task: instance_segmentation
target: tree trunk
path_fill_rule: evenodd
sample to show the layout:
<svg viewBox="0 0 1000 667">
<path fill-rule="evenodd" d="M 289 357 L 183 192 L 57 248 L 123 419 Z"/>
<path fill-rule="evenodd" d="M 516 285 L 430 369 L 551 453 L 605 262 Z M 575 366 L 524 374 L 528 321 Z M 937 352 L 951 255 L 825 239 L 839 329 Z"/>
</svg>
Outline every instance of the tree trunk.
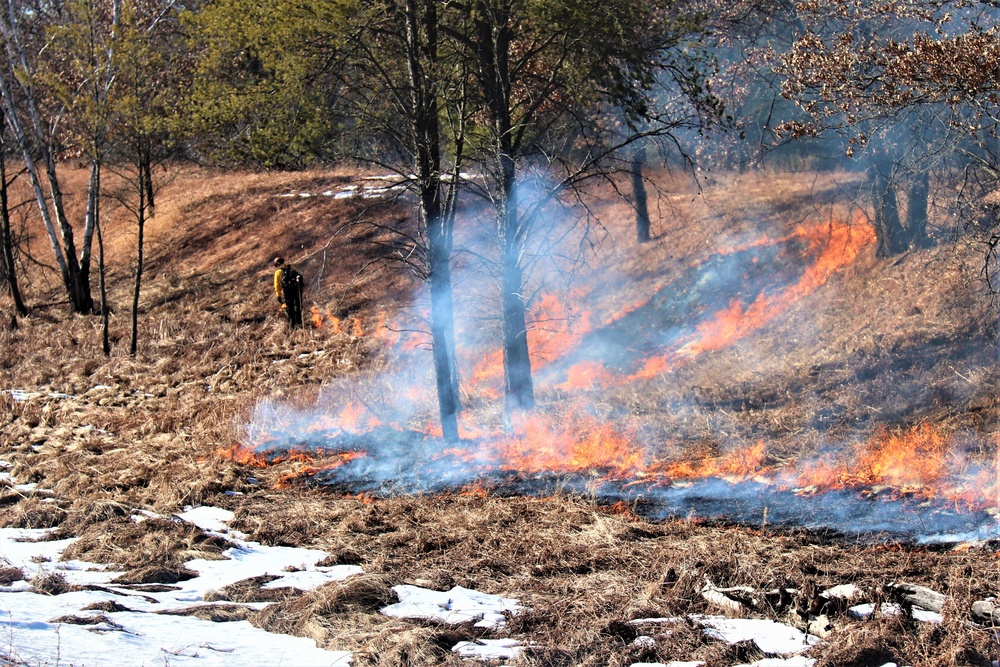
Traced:
<svg viewBox="0 0 1000 667">
<path fill-rule="evenodd" d="M 905 232 L 900 221 L 899 213 L 891 166 L 886 163 L 878 163 L 869 168 L 869 180 L 871 189 L 874 212 L 874 225 L 877 241 L 876 256 L 882 258 L 889 257 L 904 252 L 908 246 Z"/>
<path fill-rule="evenodd" d="M 0 21 L 0 28 L 12 69 L 0 69 L 0 95 L 3 101 L 5 120 L 13 132 L 28 171 L 38 206 L 73 310 L 79 313 L 93 313 L 93 301 L 90 291 L 89 268 L 89 244 L 90 228 L 85 228 L 82 261 L 77 258 L 72 227 L 67 220 L 53 154 L 52 138 L 48 135 L 31 82 L 31 68 L 22 47 L 15 22 L 5 17 Z M 45 168 L 50 195 L 45 194 L 35 157 Z M 21 110 L 29 116 L 32 134 L 30 138 L 18 114 Z M 12 82 L 19 86 L 23 99 L 16 98 L 10 86 Z M 19 66 L 22 74 L 9 77 L 9 72 L 16 71 Z M 56 233 L 55 224 L 58 223 L 61 240 Z"/>
<path fill-rule="evenodd" d="M 151 161 L 144 148 L 140 147 L 138 151 L 139 158 L 137 162 L 138 180 L 137 186 L 138 204 L 136 212 L 137 216 L 137 256 L 131 314 L 131 335 L 129 355 L 134 358 L 137 353 L 138 325 L 138 312 L 142 278 L 144 265 L 144 227 L 148 210 L 147 192 L 151 187 Z M 147 188 L 147 178 L 149 182 L 149 188 Z"/>
<path fill-rule="evenodd" d="M 440 132 L 437 101 L 433 90 L 428 89 L 425 66 L 433 66 L 437 58 L 437 20 L 436 6 L 433 0 L 420 6 L 419 0 L 406 0 L 405 7 L 408 70 L 415 163 L 420 205 L 419 218 L 427 233 L 428 251 L 428 278 L 431 302 L 431 321 L 432 351 L 440 416 L 443 436 L 446 441 L 457 441 L 459 437 L 457 415 L 460 409 L 457 371 L 454 354 L 454 310 L 450 266 L 452 237 L 449 217 L 442 213 L 441 181 Z"/>
<path fill-rule="evenodd" d="M 101 302 L 102 332 L 102 350 L 105 356 L 110 357 L 111 349 L 109 330 L 109 305 L 107 301 L 105 256 L 104 251 L 103 236 L 98 215 L 95 219 L 95 226 L 99 252 L 98 262 L 99 264 L 99 275 Z"/>
<path fill-rule="evenodd" d="M 482 1 L 477 3 L 476 46 L 478 74 L 490 120 L 496 173 L 496 207 L 501 267 L 501 323 L 504 366 L 505 407 L 508 419 L 517 411 L 533 409 L 535 404 L 527 335 L 525 307 L 523 299 L 523 271 L 520 260 L 523 248 L 516 188 L 516 153 L 513 134 L 509 61 L 513 31 L 510 5 L 502 2 L 495 6 Z"/>
<path fill-rule="evenodd" d="M 906 229 L 909 247 L 916 248 L 926 248 L 932 245 L 926 229 L 928 220 L 929 172 L 923 168 L 912 180 L 909 187 L 907 204 Z"/>
<path fill-rule="evenodd" d="M 643 175 L 643 169 L 646 159 L 646 145 L 638 145 L 633 152 L 630 166 L 633 204 L 636 214 L 637 241 L 641 244 L 650 241 L 650 219 L 648 209 L 646 185 Z"/>
<path fill-rule="evenodd" d="M 14 303 L 15 313 L 23 317 L 29 313 L 21 295 L 18 282 L 14 252 L 14 241 L 11 228 L 8 185 L 6 169 L 6 142 L 1 138 L 4 132 L 2 111 L 0 114 L 0 247 L 0 267 Z"/>
<path fill-rule="evenodd" d="M 519 235 L 518 199 L 516 191 L 514 162 L 509 154 L 501 154 L 501 161 L 503 177 L 499 212 L 502 268 L 501 292 L 502 316 L 502 340 L 504 355 L 505 412 L 510 419 L 517 411 L 534 409 L 535 404 L 527 335 L 526 312 L 523 296 L 523 273 L 520 262 L 521 246 Z"/>
</svg>

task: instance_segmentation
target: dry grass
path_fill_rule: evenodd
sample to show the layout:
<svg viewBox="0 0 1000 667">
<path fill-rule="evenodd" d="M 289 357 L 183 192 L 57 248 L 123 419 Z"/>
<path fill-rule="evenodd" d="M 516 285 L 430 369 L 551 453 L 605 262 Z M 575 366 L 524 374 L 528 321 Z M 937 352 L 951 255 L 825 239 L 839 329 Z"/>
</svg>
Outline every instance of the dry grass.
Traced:
<svg viewBox="0 0 1000 667">
<path fill-rule="evenodd" d="M 79 536 L 65 557 L 116 564 L 136 587 L 181 581 L 187 560 L 218 557 L 229 545 L 169 516 L 186 505 L 211 504 L 234 510 L 233 527 L 266 544 L 315 547 L 330 553 L 324 564 L 360 564 L 366 574 L 309 593 L 263 589 L 264 579 L 243 581 L 212 594 L 218 604 L 196 612 L 219 622 L 246 617 L 265 628 L 310 637 L 330 648 L 352 650 L 358 665 L 462 665 L 450 649 L 458 641 L 495 636 L 486 630 L 389 619 L 377 610 L 395 599 L 391 586 L 406 583 L 442 590 L 458 585 L 519 599 L 529 610 L 511 619 L 507 630 L 532 645 L 515 665 L 629 665 L 633 662 L 701 659 L 720 667 L 756 657 L 749 649 L 710 642 L 690 622 L 651 629 L 656 645 L 639 648 L 629 619 L 719 612 L 699 594 L 707 578 L 716 586 L 799 590 L 799 595 L 766 597 L 748 613 L 806 627 L 819 590 L 850 581 L 878 599 L 893 580 L 926 585 L 950 596 L 943 625 L 916 625 L 896 617 L 860 622 L 827 608 L 836 631 L 817 655 L 825 665 L 988 665 L 1000 655 L 995 634 L 967 623 L 970 602 L 1000 593 L 995 543 L 962 550 L 853 543 L 840 537 L 792 530 L 774 531 L 690 521 L 650 522 L 632 512 L 565 495 L 537 498 L 419 496 L 378 499 L 343 497 L 301 486 L 274 489 L 280 478 L 302 469 L 294 460 L 259 469 L 220 454 L 242 440 L 249 411 L 264 397 L 310 408 L 319 395 L 382 368 L 373 339 L 313 328 L 289 333 L 274 306 L 268 260 L 279 253 L 301 266 L 309 280 L 307 299 L 338 317 L 359 317 L 368 330 L 381 313 L 404 305 L 416 286 L 408 274 L 383 263 L 358 274 L 376 255 L 365 228 L 349 226 L 362 215 L 404 218 L 401 208 L 316 197 L 281 197 L 288 193 L 318 192 L 348 181 L 347 172 L 236 175 L 181 168 L 161 193 L 149 233 L 149 279 L 143 291 L 138 358 L 125 356 L 131 236 L 121 213 L 109 212 L 113 355 L 101 355 L 98 320 L 66 315 L 48 276 L 34 268 L 26 291 L 34 313 L 16 328 L 0 328 L 0 387 L 40 391 L 43 395 L 20 402 L 0 393 L 0 455 L 19 484 L 33 482 L 53 495 L 0 488 L 1 525 L 57 528 L 59 534 Z M 924 423 L 980 435 L 972 456 L 988 460 L 999 420 L 992 322 L 962 264 L 975 259 L 944 245 L 882 264 L 867 253 L 826 285 L 754 333 L 665 377 L 588 395 L 594 413 L 633 428 L 664 457 L 713 453 L 766 438 L 771 462 L 794 459 L 880 422 L 901 426 Z M 609 200 L 597 201 L 608 236 L 590 263 L 602 281 L 585 291 L 593 322 L 608 322 L 720 248 L 735 247 L 763 233 L 780 237 L 790 224 L 842 214 L 835 192 L 849 177 L 830 175 L 810 180 L 767 174 L 717 180 L 698 193 L 680 179 L 665 180 L 656 239 L 642 248 L 632 247 L 629 208 Z M 496 404 L 471 394 L 468 403 L 481 423 L 500 422 Z M 541 403 L 554 414 L 569 409 L 563 393 L 541 388 Z M 275 603 L 249 615 L 234 603 L 260 600 Z M 55 593 L 60 584 L 51 577 L 33 585 Z M 165 515 L 135 522 L 136 509 Z M 0 581 L 22 575 L 0 569 Z"/>
</svg>

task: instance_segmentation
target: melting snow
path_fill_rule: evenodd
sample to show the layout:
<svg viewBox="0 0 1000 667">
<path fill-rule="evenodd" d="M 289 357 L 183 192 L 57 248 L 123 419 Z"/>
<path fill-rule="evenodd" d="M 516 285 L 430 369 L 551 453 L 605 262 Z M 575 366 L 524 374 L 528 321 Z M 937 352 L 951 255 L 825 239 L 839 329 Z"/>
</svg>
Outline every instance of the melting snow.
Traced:
<svg viewBox="0 0 1000 667">
<path fill-rule="evenodd" d="M 523 648 L 517 640 L 511 639 L 501 639 L 495 640 L 481 639 L 474 642 L 459 642 L 452 650 L 464 658 L 473 658 L 483 660 L 504 660 L 515 659 L 521 655 Z"/>
<path fill-rule="evenodd" d="M 410 585 L 399 585 L 392 588 L 401 602 L 381 609 L 382 614 L 392 617 L 410 619 L 431 619 L 453 624 L 475 621 L 475 627 L 497 629 L 506 624 L 505 612 L 515 614 L 523 609 L 516 600 L 496 596 L 457 586 L 446 592 L 441 592 Z"/>
<path fill-rule="evenodd" d="M 848 610 L 848 614 L 856 619 L 865 620 L 871 618 L 875 612 L 875 605 L 870 603 L 853 606 Z M 881 616 L 897 616 L 902 613 L 902 609 L 899 604 L 887 603 L 882 603 L 879 608 L 878 611 Z"/>
<path fill-rule="evenodd" d="M 316 567 L 326 553 L 318 550 L 266 546 L 240 539 L 239 534 L 226 529 L 225 523 L 233 514 L 222 509 L 190 508 L 179 516 L 206 530 L 223 536 L 237 545 L 223 553 L 229 560 L 190 560 L 186 565 L 200 576 L 178 584 L 165 592 L 135 591 L 110 582 L 120 574 L 90 563 L 56 560 L 74 539 L 45 541 L 49 530 L 0 529 L 0 559 L 22 570 L 28 579 L 44 574 L 59 574 L 69 583 L 93 588 L 53 596 L 36 594 L 25 580 L 0 589 L 0 628 L 12 659 L 30 664 L 72 664 L 79 667 L 118 664 L 122 655 L 128 655 L 130 664 L 156 664 L 214 666 L 269 667 L 282 664 L 309 667 L 349 666 L 351 653 L 318 649 L 313 640 L 269 633 L 243 621 L 220 624 L 184 615 L 166 615 L 162 613 L 211 604 L 204 601 L 206 592 L 246 579 L 267 574 L 281 576 L 268 587 L 287 586 L 306 590 L 362 572 L 357 566 Z M 126 611 L 98 611 L 85 608 L 111 601 Z M 86 619 L 83 624 L 62 619 Z M 255 609 L 267 605 L 246 605 Z"/>
<path fill-rule="evenodd" d="M 806 634 L 793 627 L 764 619 L 735 619 L 717 616 L 691 615 L 691 619 L 703 627 L 706 635 L 733 644 L 745 641 L 753 641 L 763 653 L 773 655 L 789 655 L 804 651 L 820 641 L 818 637 Z"/>
<path fill-rule="evenodd" d="M 4 393 L 9 393 L 15 402 L 23 402 L 35 398 L 44 397 L 60 399 L 70 399 L 75 397 L 67 394 L 55 392 L 37 392 L 14 389 L 5 391 Z"/>
<path fill-rule="evenodd" d="M 788 658 L 766 658 L 752 663 L 738 665 L 735 667 L 813 667 L 817 661 L 816 659 L 799 656 Z"/>
</svg>

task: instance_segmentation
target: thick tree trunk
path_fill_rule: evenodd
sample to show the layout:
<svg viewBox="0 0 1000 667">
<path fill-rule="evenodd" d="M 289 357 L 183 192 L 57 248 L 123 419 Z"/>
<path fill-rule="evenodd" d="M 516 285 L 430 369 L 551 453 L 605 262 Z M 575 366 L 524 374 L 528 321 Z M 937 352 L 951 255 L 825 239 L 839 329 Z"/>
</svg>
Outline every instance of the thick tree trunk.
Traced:
<svg viewBox="0 0 1000 667">
<path fill-rule="evenodd" d="M 927 233 L 929 186 L 929 173 L 925 168 L 917 174 L 910 183 L 907 202 L 906 230 L 909 247 L 918 248 L 930 247 L 932 243 Z"/>
<path fill-rule="evenodd" d="M 891 165 L 880 163 L 869 168 L 869 180 L 871 189 L 874 212 L 874 225 L 877 242 L 876 256 L 883 258 L 892 256 L 904 252 L 908 246 L 905 232 L 900 221 L 898 206 L 892 175 Z"/>
<path fill-rule="evenodd" d="M 630 163 L 632 193 L 633 205 L 635 209 L 636 217 L 637 240 L 640 244 L 650 241 L 650 230 L 651 224 L 648 209 L 647 192 L 643 173 L 643 169 L 646 159 L 646 149 L 644 145 L 639 145 L 634 149 Z"/>
<path fill-rule="evenodd" d="M 419 217 L 427 233 L 429 261 L 428 275 L 431 303 L 431 322 L 432 350 L 439 409 L 443 438 L 448 441 L 457 441 L 459 437 L 457 416 L 461 406 L 458 391 L 458 377 L 454 353 L 454 308 L 450 266 L 452 237 L 449 218 L 442 213 L 441 183 L 440 132 L 437 103 L 434 91 L 428 90 L 424 64 L 434 65 L 437 57 L 437 18 L 435 2 L 431 1 L 421 6 L 418 0 L 405 0 L 408 69 L 415 162 L 420 204 Z"/>
</svg>

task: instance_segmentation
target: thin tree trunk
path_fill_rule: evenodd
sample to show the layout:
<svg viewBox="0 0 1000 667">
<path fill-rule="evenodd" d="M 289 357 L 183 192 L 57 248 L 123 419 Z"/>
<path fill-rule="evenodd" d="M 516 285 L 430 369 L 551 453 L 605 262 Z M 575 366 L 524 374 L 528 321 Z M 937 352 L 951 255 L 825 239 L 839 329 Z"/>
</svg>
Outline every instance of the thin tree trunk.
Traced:
<svg viewBox="0 0 1000 667">
<path fill-rule="evenodd" d="M 927 233 L 929 186 L 929 171 L 923 168 L 912 180 L 909 187 L 907 203 L 906 229 L 909 247 L 918 248 L 930 247 L 931 241 Z"/>
<path fill-rule="evenodd" d="M 518 411 L 534 409 L 535 404 L 527 334 L 526 310 L 522 292 L 523 286 L 523 274 L 520 263 L 520 245 L 517 232 L 518 220 L 518 201 L 513 178 L 513 160 L 505 160 L 510 164 L 501 208 L 502 278 L 501 286 L 502 318 L 502 336 L 504 359 L 505 409 L 509 419 Z"/>
<path fill-rule="evenodd" d="M 106 270 L 103 238 L 103 234 L 100 225 L 100 219 L 99 214 L 95 216 L 95 227 L 99 252 L 98 256 L 102 327 L 102 350 L 105 356 L 109 357 L 111 353 L 111 348 L 109 330 L 109 324 L 110 308 L 107 300 L 106 279 Z"/>
<path fill-rule="evenodd" d="M 631 180 L 633 204 L 636 212 L 636 220 L 637 240 L 639 244 L 649 242 L 651 238 L 650 233 L 651 224 L 649 215 L 646 186 L 642 170 L 646 160 L 646 145 L 639 145 L 634 149 L 630 163 Z"/>
<path fill-rule="evenodd" d="M 3 100 L 5 119 L 12 130 L 26 164 L 35 195 L 73 311 L 80 313 L 93 313 L 93 301 L 90 290 L 89 269 L 89 238 L 92 232 L 88 227 L 84 232 L 85 241 L 81 260 L 77 259 L 73 231 L 67 219 L 51 146 L 29 77 L 16 77 L 15 81 L 23 92 L 23 100 L 15 99 L 6 70 L 0 70 L 0 94 Z M 31 69 L 21 43 L 12 9 L 9 4 L 7 15 L 0 19 L 0 30 L 9 60 L 30 74 Z M 38 154 L 46 172 L 52 206 L 51 212 L 33 154 Z M 30 118 L 33 135 L 29 138 L 17 114 L 21 108 Z M 61 240 L 56 236 L 55 223 L 58 223 Z"/>
<path fill-rule="evenodd" d="M 6 169 L 6 143 L 2 137 L 4 128 L 0 127 L 0 244 L 2 252 L 0 256 L 0 265 L 3 269 L 3 276 L 8 286 L 14 305 L 16 314 L 22 317 L 27 315 L 28 311 L 21 294 L 17 277 L 16 264 L 14 254 L 14 241 L 11 227 L 8 184 Z M 2 111 L 0 111 L 0 126 L 2 126 Z"/>
<path fill-rule="evenodd" d="M 144 263 L 144 229 L 147 213 L 147 178 L 151 179 L 149 160 L 144 153 L 144 149 L 140 148 L 140 156 L 138 162 L 138 196 L 137 221 L 138 225 L 137 236 L 137 256 L 131 314 L 131 325 L 130 356 L 135 357 L 137 353 L 138 327 L 138 311 Z"/>
<path fill-rule="evenodd" d="M 512 37 L 510 6 L 504 3 L 494 6 L 482 1 L 477 4 L 476 44 L 479 76 L 491 125 L 494 155 L 497 171 L 497 190 L 495 203 L 501 256 L 501 326 L 504 361 L 505 409 L 509 420 L 517 411 L 533 409 L 535 405 L 528 344 L 521 259 L 523 241 L 521 233 L 516 188 L 517 167 L 513 133 L 509 60 Z"/>
</svg>

